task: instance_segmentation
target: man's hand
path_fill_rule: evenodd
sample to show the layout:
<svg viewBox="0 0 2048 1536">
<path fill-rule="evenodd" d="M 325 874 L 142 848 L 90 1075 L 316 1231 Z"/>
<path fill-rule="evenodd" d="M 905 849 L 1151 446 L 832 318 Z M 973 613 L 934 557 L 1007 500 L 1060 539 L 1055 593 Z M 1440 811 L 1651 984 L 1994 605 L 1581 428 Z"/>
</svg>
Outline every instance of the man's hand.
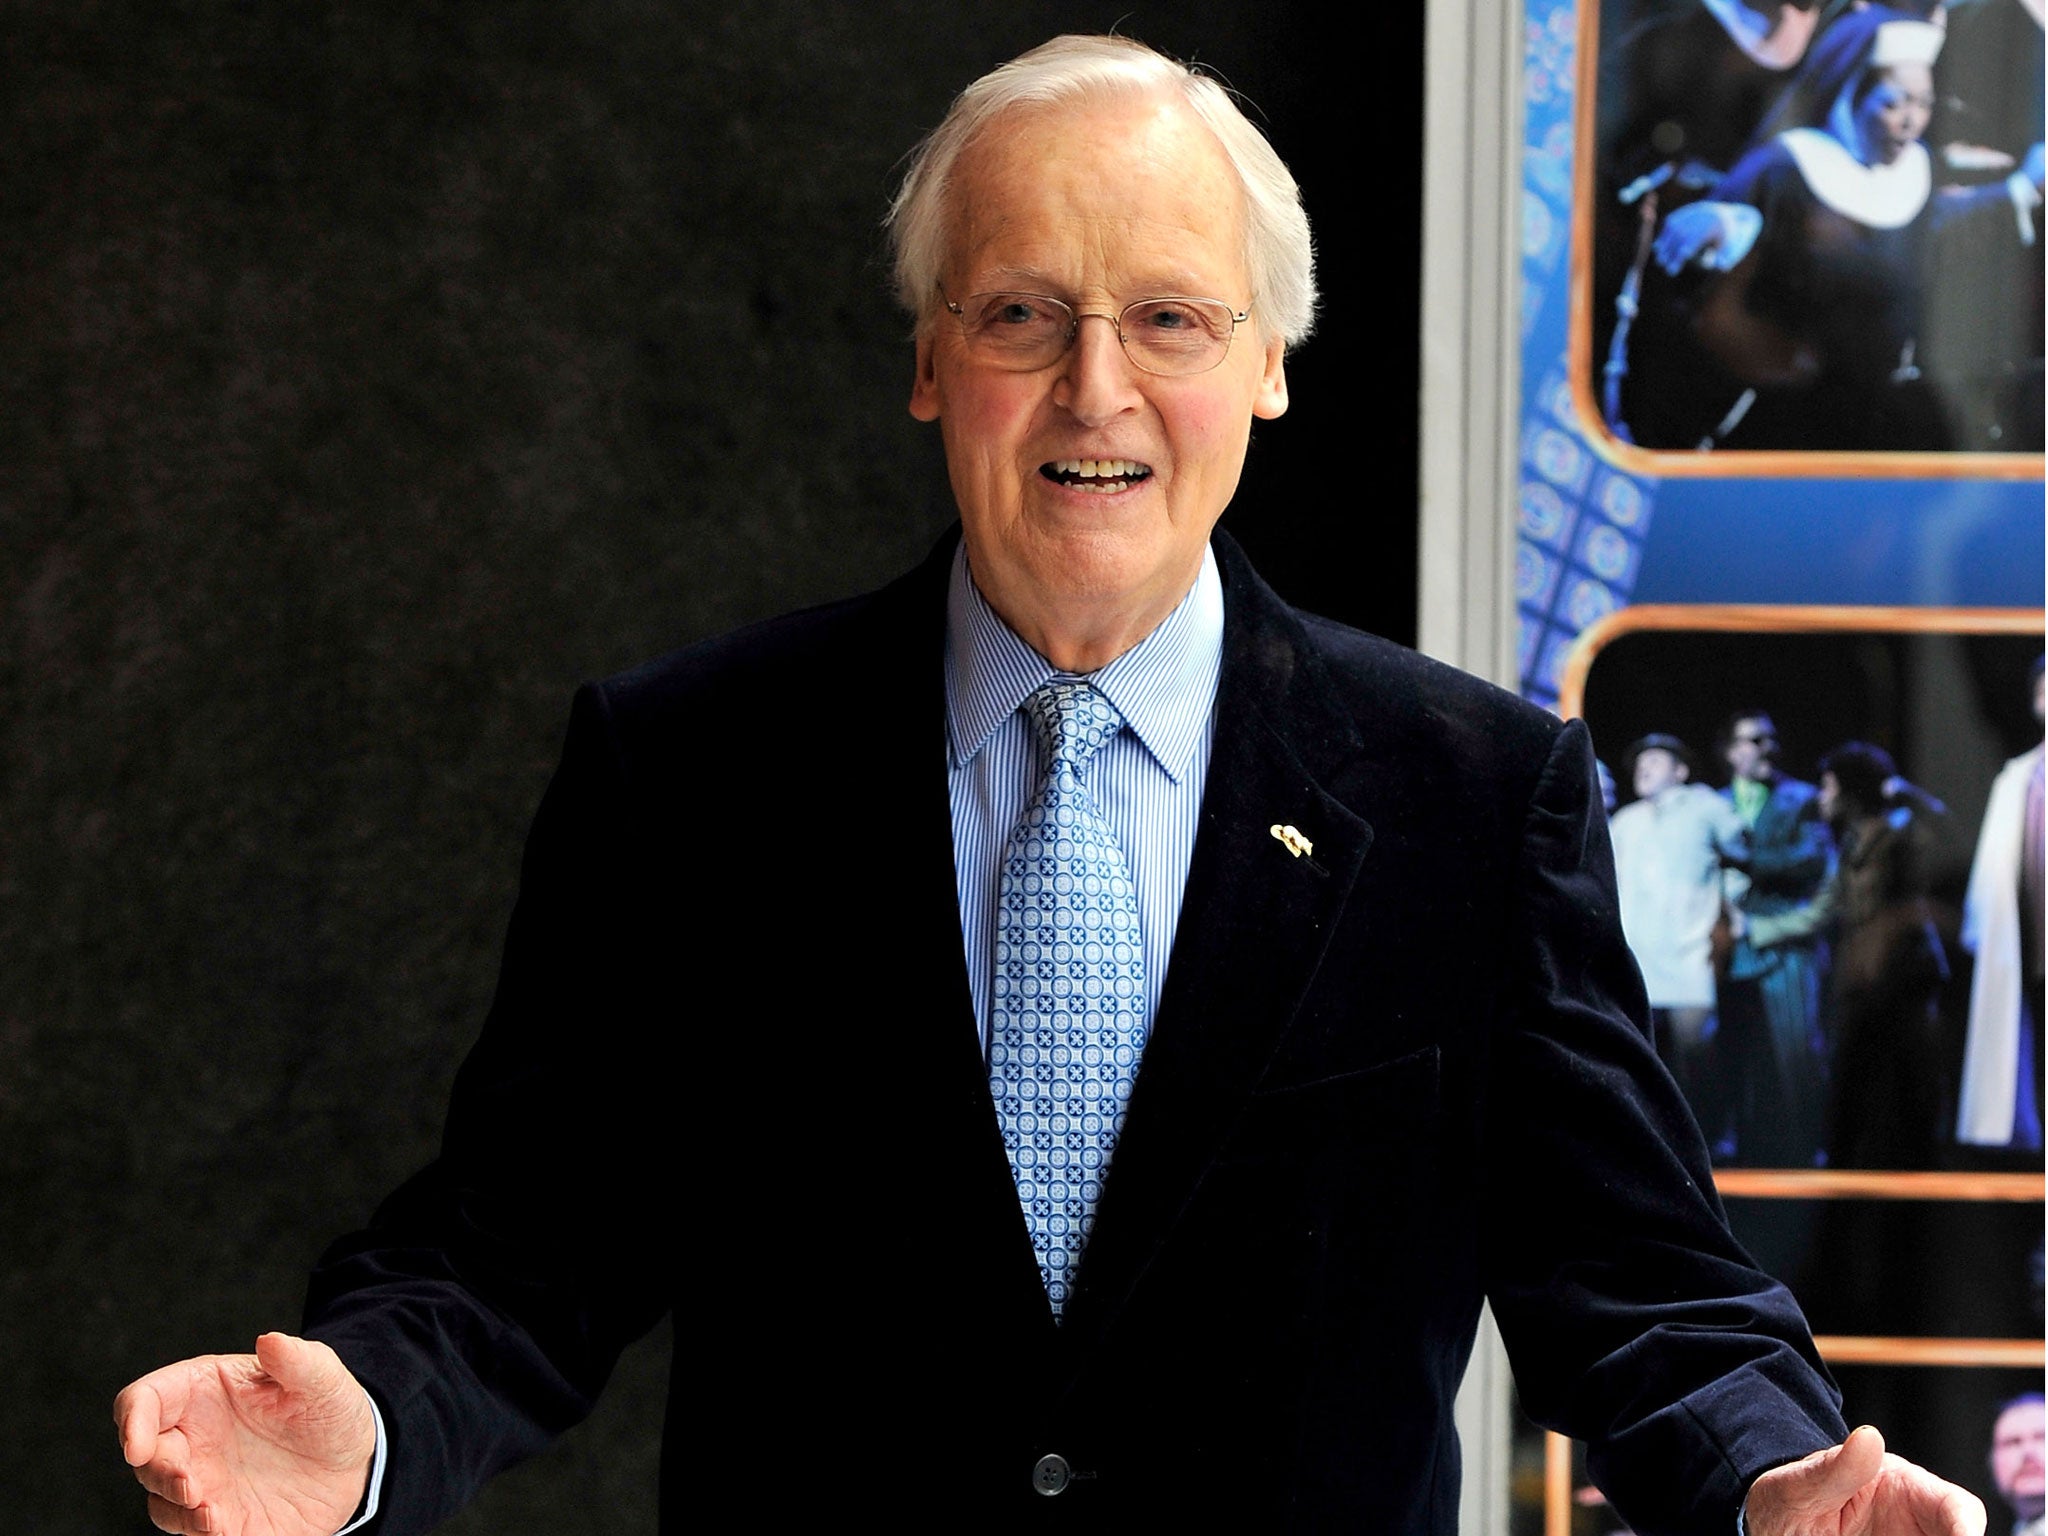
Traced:
<svg viewBox="0 0 2048 1536">
<path fill-rule="evenodd" d="M 1752 1485 L 1745 1508 L 1747 1536 L 1944 1536 L 1985 1536 L 1986 1512 L 1977 1497 L 1886 1451 L 1882 1435 L 1868 1425 L 1856 1429 L 1844 1443 L 1765 1473 Z"/>
<path fill-rule="evenodd" d="M 254 1355 L 215 1355 L 186 1360 L 155 1371 L 124 1388 L 115 1401 L 114 1414 L 124 1457 L 148 1493 L 148 1515 L 159 1530 L 217 1536 L 331 1536 L 352 1518 L 364 1495 L 375 1448 L 375 1427 L 367 1395 L 327 1345 L 273 1332 L 257 1339 Z"/>
</svg>

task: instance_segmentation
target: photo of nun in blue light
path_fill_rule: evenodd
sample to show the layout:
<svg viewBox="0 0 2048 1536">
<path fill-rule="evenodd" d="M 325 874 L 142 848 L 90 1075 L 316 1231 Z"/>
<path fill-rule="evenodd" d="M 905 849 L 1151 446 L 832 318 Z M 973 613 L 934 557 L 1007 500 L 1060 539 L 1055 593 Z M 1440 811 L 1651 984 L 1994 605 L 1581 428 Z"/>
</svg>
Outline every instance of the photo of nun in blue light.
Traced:
<svg viewBox="0 0 2048 1536">
<path fill-rule="evenodd" d="M 1977 366 L 1928 322 L 1930 294 L 1946 285 L 1994 308 L 1990 330 L 2032 367 L 2037 400 L 2041 347 L 2038 301 L 1987 283 L 1986 249 L 2004 254 L 2036 245 L 2043 162 L 2038 142 L 2003 180 L 1947 186 L 1924 138 L 1937 105 L 1938 65 L 1946 35 L 1938 17 L 1876 5 L 1843 13 L 1824 28 L 1744 154 L 1703 200 L 1673 209 L 1656 234 L 1644 316 L 1623 399 L 1626 435 L 1645 447 L 1887 452 L 2040 447 L 2036 421 L 2032 445 L 1968 419 L 1969 402 L 1945 399 L 1947 379 Z"/>
</svg>

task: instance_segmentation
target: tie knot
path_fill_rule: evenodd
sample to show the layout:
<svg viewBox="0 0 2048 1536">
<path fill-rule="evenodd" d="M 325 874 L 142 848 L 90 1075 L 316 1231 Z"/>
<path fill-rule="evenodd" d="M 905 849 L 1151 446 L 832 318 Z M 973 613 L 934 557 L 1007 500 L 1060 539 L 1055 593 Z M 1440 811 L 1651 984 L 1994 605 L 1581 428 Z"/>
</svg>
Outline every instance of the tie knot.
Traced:
<svg viewBox="0 0 2048 1536">
<path fill-rule="evenodd" d="M 1079 774 L 1087 767 L 1101 747 L 1120 731 L 1124 719 L 1099 690 L 1084 681 L 1055 681 L 1044 683 L 1025 700 L 1025 708 L 1052 762 Z"/>
</svg>

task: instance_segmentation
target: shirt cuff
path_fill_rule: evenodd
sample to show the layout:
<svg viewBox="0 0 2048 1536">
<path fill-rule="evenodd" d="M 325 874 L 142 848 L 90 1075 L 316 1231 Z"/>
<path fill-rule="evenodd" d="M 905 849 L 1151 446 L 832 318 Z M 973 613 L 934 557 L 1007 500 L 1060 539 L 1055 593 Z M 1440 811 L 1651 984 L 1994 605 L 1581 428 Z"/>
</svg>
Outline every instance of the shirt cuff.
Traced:
<svg viewBox="0 0 2048 1536">
<path fill-rule="evenodd" d="M 386 1469 L 388 1445 L 384 1423 L 374 1398 L 366 1392 L 376 1431 L 374 1458 L 363 1502 L 355 1516 L 335 1536 L 345 1536 L 357 1530 L 374 1518 L 378 1511 L 382 1480 Z"/>
</svg>

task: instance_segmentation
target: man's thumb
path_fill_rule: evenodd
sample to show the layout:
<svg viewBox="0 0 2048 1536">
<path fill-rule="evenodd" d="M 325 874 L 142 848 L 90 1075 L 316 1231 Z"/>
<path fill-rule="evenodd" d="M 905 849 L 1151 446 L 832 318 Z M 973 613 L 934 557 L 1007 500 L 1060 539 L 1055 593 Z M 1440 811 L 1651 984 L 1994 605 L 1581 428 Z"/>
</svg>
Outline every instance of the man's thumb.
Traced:
<svg viewBox="0 0 2048 1536">
<path fill-rule="evenodd" d="M 260 1336 L 255 1343 L 255 1352 L 261 1369 L 288 1393 L 312 1397 L 338 1391 L 348 1379 L 345 1368 L 332 1350 L 323 1344 L 284 1333 L 272 1332 Z"/>
<path fill-rule="evenodd" d="M 1864 1425 L 1855 1429 L 1841 1445 L 1824 1449 L 1780 1470 L 1789 1503 L 1838 1509 L 1879 1474 L 1886 1449 L 1882 1435 L 1874 1426 Z"/>
</svg>

